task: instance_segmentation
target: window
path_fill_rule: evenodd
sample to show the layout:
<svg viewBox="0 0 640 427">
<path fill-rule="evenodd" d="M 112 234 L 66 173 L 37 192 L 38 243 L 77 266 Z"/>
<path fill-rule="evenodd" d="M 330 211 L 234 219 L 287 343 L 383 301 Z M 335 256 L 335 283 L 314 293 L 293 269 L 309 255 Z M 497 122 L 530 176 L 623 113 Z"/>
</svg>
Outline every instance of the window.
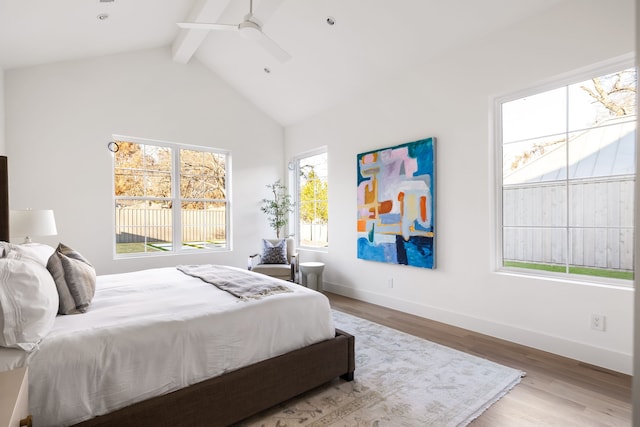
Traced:
<svg viewBox="0 0 640 427">
<path fill-rule="evenodd" d="M 114 155 L 115 235 L 115 251 L 116 255 L 205 250 L 223 250 L 228 248 L 228 227 L 229 209 L 227 196 L 228 152 L 200 147 L 189 147 L 170 143 L 134 140 L 117 140 L 118 148 Z M 178 246 L 173 242 L 182 242 Z"/>
<path fill-rule="evenodd" d="M 294 169 L 296 200 L 296 233 L 299 247 L 321 248 L 328 247 L 328 161 L 326 148 L 297 158 Z"/>
<path fill-rule="evenodd" d="M 633 211 L 634 199 L 637 101 L 637 70 L 628 64 L 601 69 L 562 82 L 549 90 L 537 91 L 499 100 L 497 106 L 501 172 L 501 210 L 501 268 L 559 276 L 580 275 L 575 277 L 605 282 L 633 279 Z"/>
</svg>

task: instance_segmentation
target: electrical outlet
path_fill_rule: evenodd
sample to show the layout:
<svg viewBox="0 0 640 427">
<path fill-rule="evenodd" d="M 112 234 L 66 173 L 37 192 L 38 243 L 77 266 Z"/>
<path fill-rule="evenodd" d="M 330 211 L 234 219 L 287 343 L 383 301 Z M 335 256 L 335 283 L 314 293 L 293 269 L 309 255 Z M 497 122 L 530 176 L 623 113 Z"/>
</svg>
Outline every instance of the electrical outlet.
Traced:
<svg viewBox="0 0 640 427">
<path fill-rule="evenodd" d="M 591 317 L 591 329 L 600 331 L 604 332 L 605 330 L 605 323 L 606 317 L 603 315 L 596 314 L 592 314 Z"/>
<path fill-rule="evenodd" d="M 389 278 L 388 281 L 388 288 L 393 288 L 394 286 L 394 282 L 393 278 Z"/>
</svg>

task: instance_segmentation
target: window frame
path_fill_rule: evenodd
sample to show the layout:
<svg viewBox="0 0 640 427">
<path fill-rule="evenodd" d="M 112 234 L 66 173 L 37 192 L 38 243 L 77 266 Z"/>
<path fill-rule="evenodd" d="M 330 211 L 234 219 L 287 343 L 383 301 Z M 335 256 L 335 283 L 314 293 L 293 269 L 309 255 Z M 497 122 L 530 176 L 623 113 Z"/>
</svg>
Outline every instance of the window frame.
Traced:
<svg viewBox="0 0 640 427">
<path fill-rule="evenodd" d="M 152 200 L 159 198 L 145 196 L 135 197 L 127 196 L 120 198 L 115 194 L 115 152 L 111 152 L 111 175 L 112 219 L 111 223 L 112 229 L 113 259 L 128 259 L 142 257 L 158 257 L 191 254 L 226 252 L 231 251 L 231 210 L 232 206 L 231 199 L 231 151 L 212 147 L 178 143 L 174 142 L 127 136 L 114 134 L 111 141 L 124 141 L 144 145 L 148 145 L 169 148 L 172 152 L 171 179 L 171 192 L 172 196 L 168 198 L 172 204 L 172 248 L 166 251 L 150 252 L 117 253 L 117 249 L 115 204 L 117 200 L 136 199 Z M 189 150 L 203 152 L 208 152 L 225 156 L 225 189 L 226 199 L 222 202 L 226 203 L 225 216 L 225 246 L 202 248 L 184 248 L 182 244 L 182 220 L 181 216 L 183 199 L 180 193 L 180 185 L 181 163 L 180 150 Z M 197 199 L 204 202 L 216 202 L 218 199 Z M 179 246 L 174 242 L 180 242 Z M 185 199 L 191 201 L 196 199 Z"/>
<path fill-rule="evenodd" d="M 611 278 L 563 272 L 556 272 L 508 266 L 504 266 L 503 252 L 504 244 L 503 191 L 503 138 L 502 105 L 509 102 L 548 91 L 572 85 L 586 80 L 635 67 L 638 74 L 638 68 L 633 54 L 627 54 L 610 60 L 604 61 L 556 76 L 520 90 L 494 97 L 491 103 L 491 111 L 493 126 L 491 127 L 489 140 L 494 154 L 491 158 L 494 179 L 493 194 L 494 205 L 493 226 L 494 232 L 493 271 L 502 274 L 510 274 L 524 277 L 539 278 L 562 282 L 594 285 L 613 286 L 617 288 L 633 288 L 638 272 L 634 270 L 634 279 L 625 279 Z M 634 239 L 637 239 L 637 225 L 634 221 L 633 228 Z M 637 164 L 634 179 L 634 185 L 638 185 L 637 179 L 638 171 Z M 636 134 L 635 149 L 638 150 L 637 125 Z M 567 218 L 564 228 L 569 228 L 569 218 Z"/>
<path fill-rule="evenodd" d="M 291 196 L 294 203 L 294 209 L 291 215 L 290 223 L 293 223 L 296 247 L 305 250 L 321 252 L 328 252 L 329 248 L 329 222 L 327 221 L 327 246 L 312 246 L 302 245 L 301 240 L 300 209 L 300 194 L 301 190 L 300 183 L 300 161 L 307 158 L 322 154 L 326 154 L 327 158 L 327 186 L 329 183 L 329 175 L 328 171 L 329 159 L 328 146 L 324 146 L 304 152 L 297 155 L 292 159 L 290 168 L 290 182 L 294 182 L 290 187 Z M 329 199 L 327 196 L 327 209 L 329 209 Z"/>
</svg>

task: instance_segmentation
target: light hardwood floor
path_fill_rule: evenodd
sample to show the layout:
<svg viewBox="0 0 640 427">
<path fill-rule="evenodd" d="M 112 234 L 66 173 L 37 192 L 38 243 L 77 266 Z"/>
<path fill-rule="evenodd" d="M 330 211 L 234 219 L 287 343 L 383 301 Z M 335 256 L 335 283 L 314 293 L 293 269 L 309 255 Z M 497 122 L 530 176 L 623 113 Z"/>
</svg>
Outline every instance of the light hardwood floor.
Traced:
<svg viewBox="0 0 640 427">
<path fill-rule="evenodd" d="M 453 348 L 491 360 L 495 362 L 525 371 L 528 375 L 515 388 L 472 423 L 471 427 L 499 427 L 558 426 L 562 427 L 579 426 L 631 426 L 631 376 L 626 375 L 542 351 L 401 312 L 334 294 L 326 293 L 334 309 L 363 318 Z"/>
</svg>

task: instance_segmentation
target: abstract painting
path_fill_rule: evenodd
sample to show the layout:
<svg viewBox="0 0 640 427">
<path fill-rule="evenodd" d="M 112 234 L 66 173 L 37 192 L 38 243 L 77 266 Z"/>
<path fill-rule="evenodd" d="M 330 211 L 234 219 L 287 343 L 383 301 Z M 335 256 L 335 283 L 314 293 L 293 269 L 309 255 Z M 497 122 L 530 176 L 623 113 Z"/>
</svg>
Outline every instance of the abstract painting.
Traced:
<svg viewBox="0 0 640 427">
<path fill-rule="evenodd" d="M 387 148 L 357 154 L 357 211 L 358 259 L 435 269 L 435 138 L 428 138 Z"/>
</svg>

